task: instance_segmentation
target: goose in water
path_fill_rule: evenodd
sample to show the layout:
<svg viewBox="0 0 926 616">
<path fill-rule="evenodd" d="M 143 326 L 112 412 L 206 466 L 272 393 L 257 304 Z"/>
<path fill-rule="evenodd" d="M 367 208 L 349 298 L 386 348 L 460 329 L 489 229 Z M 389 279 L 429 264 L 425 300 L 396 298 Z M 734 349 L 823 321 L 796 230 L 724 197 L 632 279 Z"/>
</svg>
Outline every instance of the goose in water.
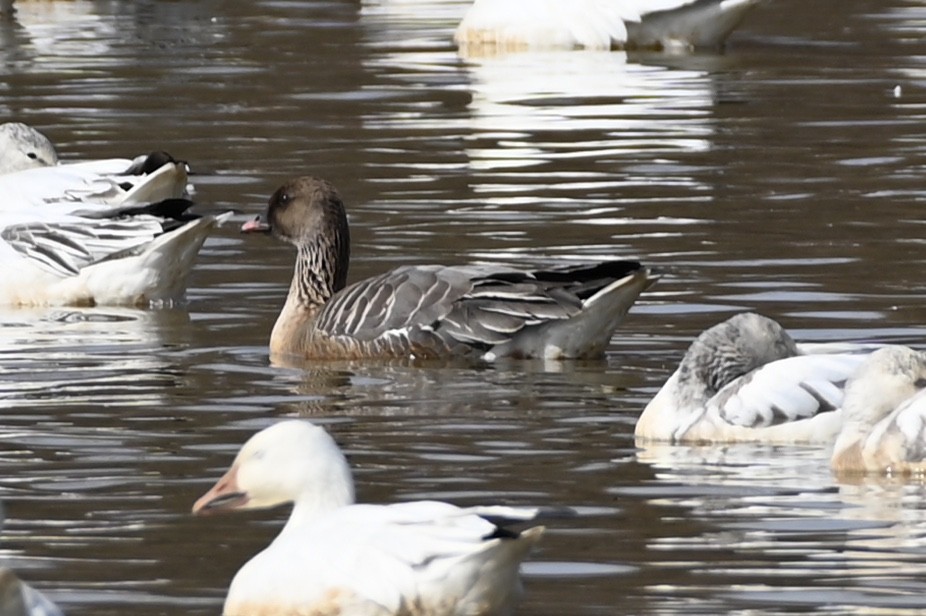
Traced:
<svg viewBox="0 0 926 616">
<path fill-rule="evenodd" d="M 876 473 L 893 475 L 926 474 L 926 394 L 922 393 L 926 385 L 926 354 L 903 346 L 887 346 L 872 353 L 848 382 L 843 406 L 844 424 L 835 442 L 831 465 L 837 474 Z"/>
<path fill-rule="evenodd" d="M 846 381 L 879 345 L 840 343 L 799 344 L 774 320 L 753 313 L 744 312 L 702 332 L 690 346 L 677 369 L 645 408 L 636 425 L 635 434 L 639 442 L 653 441 L 699 443 L 705 442 L 832 443 L 842 426 L 844 414 L 841 409 Z"/>
<path fill-rule="evenodd" d="M 164 152 L 157 152 L 131 159 L 115 158 L 72 163 L 59 163 L 55 147 L 48 138 L 36 129 L 21 123 L 0 123 L 0 192 L 4 197 L 0 205 L 0 211 L 10 211 L 55 205 L 59 211 L 95 205 L 143 205 L 166 199 L 187 196 L 188 166 Z"/>
<path fill-rule="evenodd" d="M 293 502 L 290 518 L 274 541 L 239 570 L 230 586 L 224 606 L 223 616 L 286 616 L 305 615 L 426 616 L 509 615 L 520 592 L 519 564 L 544 531 L 539 525 L 519 533 L 508 526 L 533 520 L 539 510 L 498 506 L 460 508 L 444 502 L 419 501 L 388 505 L 354 504 L 354 489 L 349 466 L 340 449 L 324 429 L 302 420 L 285 420 L 257 433 L 244 444 L 227 473 L 192 507 L 195 514 L 243 509 L 261 509 Z"/>
<path fill-rule="evenodd" d="M 191 203 L 185 200 L 166 200 L 148 206 L 111 208 L 74 215 L 38 210 L 23 212 L 0 212 L 0 304 L 15 306 L 71 305 L 76 306 L 109 305 L 157 305 L 182 299 L 198 253 L 210 232 L 231 214 L 196 216 L 185 212 Z"/>
<path fill-rule="evenodd" d="M 560 359 L 601 355 L 614 331 L 640 293 L 655 281 L 649 270 L 634 261 L 604 261 L 588 264 L 565 265 L 544 270 L 525 271 L 499 266 L 405 266 L 347 286 L 350 243 L 347 216 L 340 196 L 331 184 L 315 177 L 303 177 L 284 184 L 270 198 L 265 222 L 258 219 L 245 224 L 243 232 L 268 232 L 296 247 L 297 259 L 289 294 L 271 334 L 270 353 L 315 358 L 413 357 L 420 358 L 468 356 L 491 360 L 500 357 Z"/>
<path fill-rule="evenodd" d="M 762 0 L 475 0 L 455 32 L 455 41 L 463 48 L 527 49 L 574 48 L 597 49 L 641 49 L 684 50 L 720 47 L 749 11 Z"/>
</svg>

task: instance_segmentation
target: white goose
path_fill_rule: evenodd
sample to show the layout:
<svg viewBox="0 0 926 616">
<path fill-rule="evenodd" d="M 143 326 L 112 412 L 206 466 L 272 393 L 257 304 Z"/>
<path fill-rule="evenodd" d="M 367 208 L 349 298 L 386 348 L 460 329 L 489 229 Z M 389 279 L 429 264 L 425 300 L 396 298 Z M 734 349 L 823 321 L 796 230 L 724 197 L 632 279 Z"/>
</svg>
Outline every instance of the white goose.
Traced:
<svg viewBox="0 0 926 616">
<path fill-rule="evenodd" d="M 640 442 L 651 441 L 701 443 L 705 442 L 832 443 L 844 421 L 842 407 L 845 383 L 878 345 L 839 343 L 797 344 L 777 322 L 752 312 L 735 316 L 705 331 L 693 342 L 676 370 L 646 407 L 636 423 L 635 434 Z"/>
<path fill-rule="evenodd" d="M 926 385 L 926 354 L 901 346 L 888 346 L 873 353 L 850 380 L 846 387 L 844 409 L 845 421 L 835 443 L 830 465 L 837 474 L 878 473 L 897 475 L 926 473 L 926 394 L 922 393 Z"/>
<path fill-rule="evenodd" d="M 171 302 L 182 298 L 197 255 L 211 230 L 229 217 L 230 213 L 198 217 L 184 213 L 191 203 L 184 200 L 170 200 L 136 208 L 114 208 L 81 216 L 38 211 L 0 213 L 0 304 L 15 306 L 78 305 L 132 305 L 141 306 Z"/>
<path fill-rule="evenodd" d="M 160 151 L 134 160 L 114 159 L 59 165 L 53 144 L 40 132 L 22 123 L 0 124 L 0 219 L 0 304 L 17 306 L 125 304 L 142 305 L 175 301 L 183 295 L 193 263 L 209 232 L 230 214 L 199 217 L 185 213 L 191 203 L 179 198 L 186 194 L 187 166 Z"/>
<path fill-rule="evenodd" d="M 460 508 L 443 502 L 421 501 L 389 505 L 354 505 L 354 488 L 348 463 L 334 441 L 323 429 L 305 421 L 287 420 L 260 431 L 245 443 L 228 472 L 193 507 L 194 513 L 203 514 L 225 510 L 266 508 L 290 502 L 295 503 L 288 522 L 272 544 L 245 564 L 233 578 L 224 606 L 224 616 L 342 615 L 346 614 L 448 616 L 509 614 L 520 590 L 518 565 L 542 534 L 543 527 L 534 527 L 519 534 L 505 527 L 506 523 L 532 520 L 539 511 L 501 506 Z"/>
<path fill-rule="evenodd" d="M 455 32 L 455 40 L 462 48 L 531 49 L 570 48 L 602 49 L 641 48 L 673 50 L 719 47 L 752 7 L 763 0 L 475 0 Z"/>
<path fill-rule="evenodd" d="M 0 194 L 5 195 L 0 205 L 0 211 L 12 211 L 35 207 L 47 208 L 53 205 L 61 211 L 69 211 L 78 205 L 85 208 L 94 205 L 141 205 L 165 199 L 184 197 L 187 193 L 188 169 L 186 164 L 175 160 L 166 152 L 154 152 L 131 160 L 118 158 L 63 164 L 58 164 L 58 157 L 52 142 L 38 130 L 21 123 L 0 123 Z"/>
<path fill-rule="evenodd" d="M 52 602 L 39 592 L 20 580 L 16 574 L 10 569 L 5 567 L 0 567 L 0 615 L 5 616 L 63 616 L 61 610 Z"/>
</svg>

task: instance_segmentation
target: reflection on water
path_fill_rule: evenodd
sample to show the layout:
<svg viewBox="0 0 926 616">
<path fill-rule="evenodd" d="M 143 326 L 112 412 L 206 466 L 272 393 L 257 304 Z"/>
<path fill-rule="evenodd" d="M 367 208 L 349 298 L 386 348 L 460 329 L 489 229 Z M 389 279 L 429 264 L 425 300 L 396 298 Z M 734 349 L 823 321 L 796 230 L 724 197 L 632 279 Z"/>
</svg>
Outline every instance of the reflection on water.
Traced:
<svg viewBox="0 0 926 616">
<path fill-rule="evenodd" d="M 647 564 L 657 569 L 674 566 L 698 553 L 708 562 L 704 569 L 675 584 L 656 584 L 647 589 L 658 605 L 684 605 L 703 613 L 729 602 L 782 610 L 802 605 L 829 613 L 902 613 L 923 607 L 925 565 L 920 554 L 926 540 L 926 511 L 921 507 L 924 485 L 892 483 L 870 478 L 854 485 L 835 483 L 828 468 L 828 452 L 802 448 L 743 445 L 716 447 L 674 447 L 657 445 L 640 450 L 637 459 L 653 467 L 655 479 L 642 485 L 613 488 L 614 493 L 647 500 L 655 506 L 683 511 L 682 516 L 704 523 L 697 533 L 655 537 L 647 546 L 660 557 Z M 726 585 L 712 585 L 711 578 L 724 579 Z"/>
<path fill-rule="evenodd" d="M 325 423 L 349 454 L 364 501 L 440 498 L 465 503 L 557 504 L 576 508 L 578 517 L 555 521 L 526 568 L 525 615 L 914 612 L 924 605 L 922 486 L 878 482 L 839 484 L 829 475 L 824 451 L 781 448 L 635 448 L 632 433 L 636 415 L 676 365 L 692 337 L 733 310 L 757 309 L 781 320 L 801 340 L 884 340 L 923 345 L 922 192 L 923 6 L 918 0 L 778 0 L 732 35 L 727 53 L 674 57 L 569 51 L 460 58 L 450 38 L 469 0 L 182 2 L 47 1 L 19 3 L 15 18 L 0 20 L 0 113 L 46 129 L 68 159 L 126 155 L 158 145 L 193 163 L 200 205 L 254 215 L 284 178 L 309 172 L 330 178 L 345 194 L 355 245 L 351 276 L 358 279 L 404 263 L 501 261 L 521 265 L 603 256 L 641 258 L 665 274 L 628 317 L 602 361 L 550 365 L 270 364 L 265 345 L 292 275 L 292 250 L 268 238 L 241 238 L 230 224 L 205 244 L 183 311 L 49 310 L 0 313 L 0 494 L 10 518 L 0 537 L 0 560 L 64 605 L 69 616 L 216 614 L 232 574 L 278 531 L 283 512 L 223 520 L 193 519 L 188 509 L 248 436 L 280 416 L 301 415 Z"/>
<path fill-rule="evenodd" d="M 142 405 L 159 403 L 161 389 L 172 387 L 180 375 L 158 355 L 158 351 L 168 344 L 163 337 L 174 338 L 183 331 L 189 319 L 183 310 L 145 311 L 115 308 L 97 309 L 68 308 L 64 309 L 5 309 L 0 315 L 0 408 L 17 409 L 32 405 L 42 406 L 53 400 L 57 406 L 82 403 Z"/>
</svg>

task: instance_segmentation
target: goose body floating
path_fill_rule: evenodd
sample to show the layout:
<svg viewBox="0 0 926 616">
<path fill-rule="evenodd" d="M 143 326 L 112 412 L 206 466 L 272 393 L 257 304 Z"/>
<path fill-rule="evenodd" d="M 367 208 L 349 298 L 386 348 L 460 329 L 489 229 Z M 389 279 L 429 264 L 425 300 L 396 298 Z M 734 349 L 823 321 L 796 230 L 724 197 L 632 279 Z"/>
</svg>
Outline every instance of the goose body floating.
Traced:
<svg viewBox="0 0 926 616">
<path fill-rule="evenodd" d="M 244 444 L 227 473 L 192 508 L 199 515 L 223 511 L 266 508 L 293 502 L 290 518 L 274 541 L 240 569 L 229 586 L 223 616 L 363 615 L 368 616 L 501 616 L 510 614 L 521 591 L 518 571 L 520 563 L 544 531 L 537 526 L 518 533 L 509 526 L 527 522 L 539 515 L 537 509 L 494 506 L 463 508 L 437 501 L 419 501 L 388 505 L 354 504 L 354 486 L 346 459 L 326 430 L 302 420 L 286 420 L 258 432 Z"/>
<path fill-rule="evenodd" d="M 528 271 L 492 265 L 456 266 L 424 265 L 404 266 L 347 286 L 350 240 L 346 213 L 340 195 L 330 183 L 312 176 L 290 181 L 276 191 L 270 199 L 265 219 L 245 223 L 243 232 L 268 232 L 296 247 L 297 258 L 289 293 L 271 334 L 270 353 L 315 358 L 432 358 L 468 356 L 491 360 L 501 357 L 557 359 L 597 356 L 603 352 L 618 325 L 641 292 L 656 280 L 649 270 L 636 261 L 604 261 Z"/>
<path fill-rule="evenodd" d="M 700 443 L 705 442 L 832 443 L 842 426 L 844 414 L 842 408 L 847 380 L 879 345 L 840 343 L 798 344 L 775 320 L 753 313 L 743 313 L 735 316 L 705 331 L 692 343 L 675 371 L 645 408 L 636 425 L 635 434 L 639 441 Z"/>
</svg>

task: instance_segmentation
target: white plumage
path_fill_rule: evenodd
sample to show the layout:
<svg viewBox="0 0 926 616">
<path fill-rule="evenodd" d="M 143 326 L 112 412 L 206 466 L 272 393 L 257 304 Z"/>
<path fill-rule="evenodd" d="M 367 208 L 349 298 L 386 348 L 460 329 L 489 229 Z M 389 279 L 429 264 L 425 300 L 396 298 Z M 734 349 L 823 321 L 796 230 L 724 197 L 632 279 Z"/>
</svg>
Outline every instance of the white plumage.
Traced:
<svg viewBox="0 0 926 616">
<path fill-rule="evenodd" d="M 847 380 L 879 345 L 841 343 L 797 345 L 775 320 L 745 312 L 704 331 L 691 345 L 676 370 L 646 407 L 637 422 L 634 435 L 642 441 L 695 442 L 729 442 L 744 441 L 789 443 L 832 442 L 842 426 L 844 390 Z"/>
<path fill-rule="evenodd" d="M 926 354 L 901 346 L 887 346 L 873 353 L 859 369 L 847 385 L 844 407 L 845 421 L 834 446 L 831 465 L 838 474 L 869 473 L 902 474 L 923 474 L 926 470 L 926 395 Z"/>
<path fill-rule="evenodd" d="M 341 614 L 447 616 L 479 614 L 492 615 L 509 614 L 519 593 L 518 565 L 543 532 L 538 526 L 518 534 L 503 527 L 508 523 L 535 519 L 538 510 L 498 506 L 462 508 L 443 502 L 421 501 L 389 505 L 354 504 L 353 484 L 347 461 L 326 431 L 305 421 L 291 420 L 277 423 L 253 436 L 242 448 L 228 472 L 194 506 L 194 513 L 208 513 L 216 510 L 262 508 L 293 501 L 294 508 L 283 530 L 270 546 L 246 563 L 232 581 L 224 607 L 224 616 L 312 614 L 318 616 Z"/>
<path fill-rule="evenodd" d="M 187 194 L 187 165 L 160 151 L 134 160 L 110 159 L 59 165 L 52 143 L 40 132 L 23 124 L 9 123 L 0 125 L 0 292 L 0 304 L 16 306 L 124 304 L 141 305 L 173 301 L 183 296 L 194 261 L 209 232 L 228 215 L 198 217 L 184 212 L 192 204 L 179 199 Z"/>
<path fill-rule="evenodd" d="M 761 0 L 475 0 L 455 32 L 455 40 L 462 47 L 490 47 L 506 49 L 580 48 L 595 49 L 636 48 L 683 49 L 720 46 L 749 10 Z"/>
</svg>

